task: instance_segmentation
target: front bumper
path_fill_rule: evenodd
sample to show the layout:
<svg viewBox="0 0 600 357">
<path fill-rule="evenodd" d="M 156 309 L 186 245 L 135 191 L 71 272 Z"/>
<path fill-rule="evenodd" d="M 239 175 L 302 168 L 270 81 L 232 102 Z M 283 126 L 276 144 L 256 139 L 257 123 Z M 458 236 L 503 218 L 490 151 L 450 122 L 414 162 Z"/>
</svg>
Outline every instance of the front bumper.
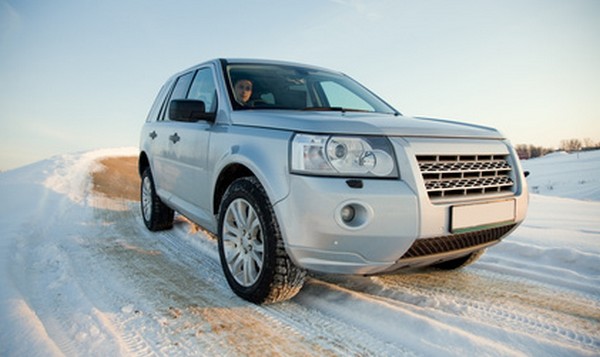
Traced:
<svg viewBox="0 0 600 357">
<path fill-rule="evenodd" d="M 491 152 L 508 151 L 504 143 L 466 140 L 458 144 L 454 141 L 398 140 L 393 141 L 397 155 L 402 179 L 362 179 L 362 187 L 352 184 L 345 178 L 322 177 L 295 175 L 289 175 L 289 194 L 274 206 L 288 254 L 298 266 L 317 272 L 366 275 L 392 271 L 398 268 L 429 265 L 442 261 L 458 258 L 496 243 L 511 232 L 524 220 L 528 198 L 526 187 L 518 163 L 512 162 L 516 184 L 516 191 L 485 196 L 466 197 L 451 201 L 432 202 L 420 177 L 416 154 L 429 151 L 462 153 L 481 152 L 482 148 Z M 438 245 L 438 241 L 451 242 L 448 250 L 433 251 L 414 257 L 409 249 L 431 242 Z M 477 223 L 473 229 L 456 229 L 460 222 L 456 218 L 457 214 L 467 215 L 474 212 L 477 218 L 465 220 Z M 343 208 L 348 205 L 355 206 L 358 218 L 346 223 L 341 217 Z M 495 222 L 498 213 L 506 214 L 506 207 L 513 207 L 510 221 L 502 218 Z M 466 238 L 473 242 L 455 247 L 453 240 Z M 486 236 L 485 240 L 479 241 L 480 236 Z"/>
</svg>

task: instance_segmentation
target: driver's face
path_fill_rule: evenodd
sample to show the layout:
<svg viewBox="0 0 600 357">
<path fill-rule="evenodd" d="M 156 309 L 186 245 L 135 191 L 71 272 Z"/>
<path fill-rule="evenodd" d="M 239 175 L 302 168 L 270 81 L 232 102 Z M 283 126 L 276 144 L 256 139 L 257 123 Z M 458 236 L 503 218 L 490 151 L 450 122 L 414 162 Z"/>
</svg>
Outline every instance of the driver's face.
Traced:
<svg viewBox="0 0 600 357">
<path fill-rule="evenodd" d="M 241 103 L 245 103 L 248 102 L 252 94 L 252 84 L 253 83 L 248 80 L 241 80 L 237 81 L 234 87 L 237 100 L 243 102 Z"/>
</svg>

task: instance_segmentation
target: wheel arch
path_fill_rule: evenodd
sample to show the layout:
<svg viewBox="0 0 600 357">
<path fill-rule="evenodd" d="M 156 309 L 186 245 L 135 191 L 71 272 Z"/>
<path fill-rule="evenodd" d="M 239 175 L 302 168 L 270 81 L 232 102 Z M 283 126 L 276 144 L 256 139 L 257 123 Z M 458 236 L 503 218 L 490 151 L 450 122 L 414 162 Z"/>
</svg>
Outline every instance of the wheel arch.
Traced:
<svg viewBox="0 0 600 357">
<path fill-rule="evenodd" d="M 141 177 L 146 168 L 148 168 L 150 165 L 149 160 L 145 152 L 142 151 L 139 156 L 138 163 L 138 173 L 140 177 Z"/>
<path fill-rule="evenodd" d="M 213 214 L 218 214 L 221 202 L 226 190 L 231 184 L 231 183 L 240 178 L 245 177 L 256 176 L 248 167 L 242 164 L 238 163 L 232 163 L 224 167 L 221 171 L 215 183 L 213 194 Z"/>
<path fill-rule="evenodd" d="M 235 153 L 224 155 L 220 164 L 216 165 L 219 168 L 214 172 L 219 173 L 214 180 L 212 195 L 212 214 L 217 215 L 219 210 L 222 198 L 230 184 L 241 177 L 255 177 L 264 189 L 273 207 L 281 200 L 289 194 L 289 178 L 287 175 L 287 165 L 281 163 L 287 163 L 287 153 L 283 150 L 269 150 L 259 149 L 255 146 L 249 145 L 238 151 L 231 149 L 227 151 Z"/>
</svg>

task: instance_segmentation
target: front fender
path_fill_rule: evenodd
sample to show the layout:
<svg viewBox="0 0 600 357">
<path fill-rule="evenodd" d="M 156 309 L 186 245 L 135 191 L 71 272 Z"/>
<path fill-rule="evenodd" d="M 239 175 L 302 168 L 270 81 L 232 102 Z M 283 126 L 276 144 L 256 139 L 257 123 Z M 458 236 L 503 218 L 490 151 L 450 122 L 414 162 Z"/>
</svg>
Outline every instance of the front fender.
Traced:
<svg viewBox="0 0 600 357">
<path fill-rule="evenodd" d="M 228 126 L 211 134 L 210 144 L 209 167 L 214 170 L 211 174 L 211 187 L 216 187 L 221 173 L 228 167 L 232 165 L 242 165 L 254 174 L 263 186 L 273 206 L 289 194 L 290 187 L 289 180 L 289 163 L 288 154 L 289 144 L 292 133 L 285 131 L 246 127 Z"/>
</svg>

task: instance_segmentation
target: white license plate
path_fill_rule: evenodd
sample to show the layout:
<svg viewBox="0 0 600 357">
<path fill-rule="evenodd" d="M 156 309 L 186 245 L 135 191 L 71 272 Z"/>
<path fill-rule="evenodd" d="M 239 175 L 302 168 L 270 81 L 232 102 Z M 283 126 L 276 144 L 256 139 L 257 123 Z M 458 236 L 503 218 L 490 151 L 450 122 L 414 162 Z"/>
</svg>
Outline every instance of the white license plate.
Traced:
<svg viewBox="0 0 600 357">
<path fill-rule="evenodd" d="M 515 209 L 515 199 L 485 203 L 455 206 L 451 207 L 451 231 L 454 232 L 466 231 L 484 228 L 488 226 L 496 226 L 502 223 L 510 223 L 515 221 L 516 214 Z"/>
</svg>

